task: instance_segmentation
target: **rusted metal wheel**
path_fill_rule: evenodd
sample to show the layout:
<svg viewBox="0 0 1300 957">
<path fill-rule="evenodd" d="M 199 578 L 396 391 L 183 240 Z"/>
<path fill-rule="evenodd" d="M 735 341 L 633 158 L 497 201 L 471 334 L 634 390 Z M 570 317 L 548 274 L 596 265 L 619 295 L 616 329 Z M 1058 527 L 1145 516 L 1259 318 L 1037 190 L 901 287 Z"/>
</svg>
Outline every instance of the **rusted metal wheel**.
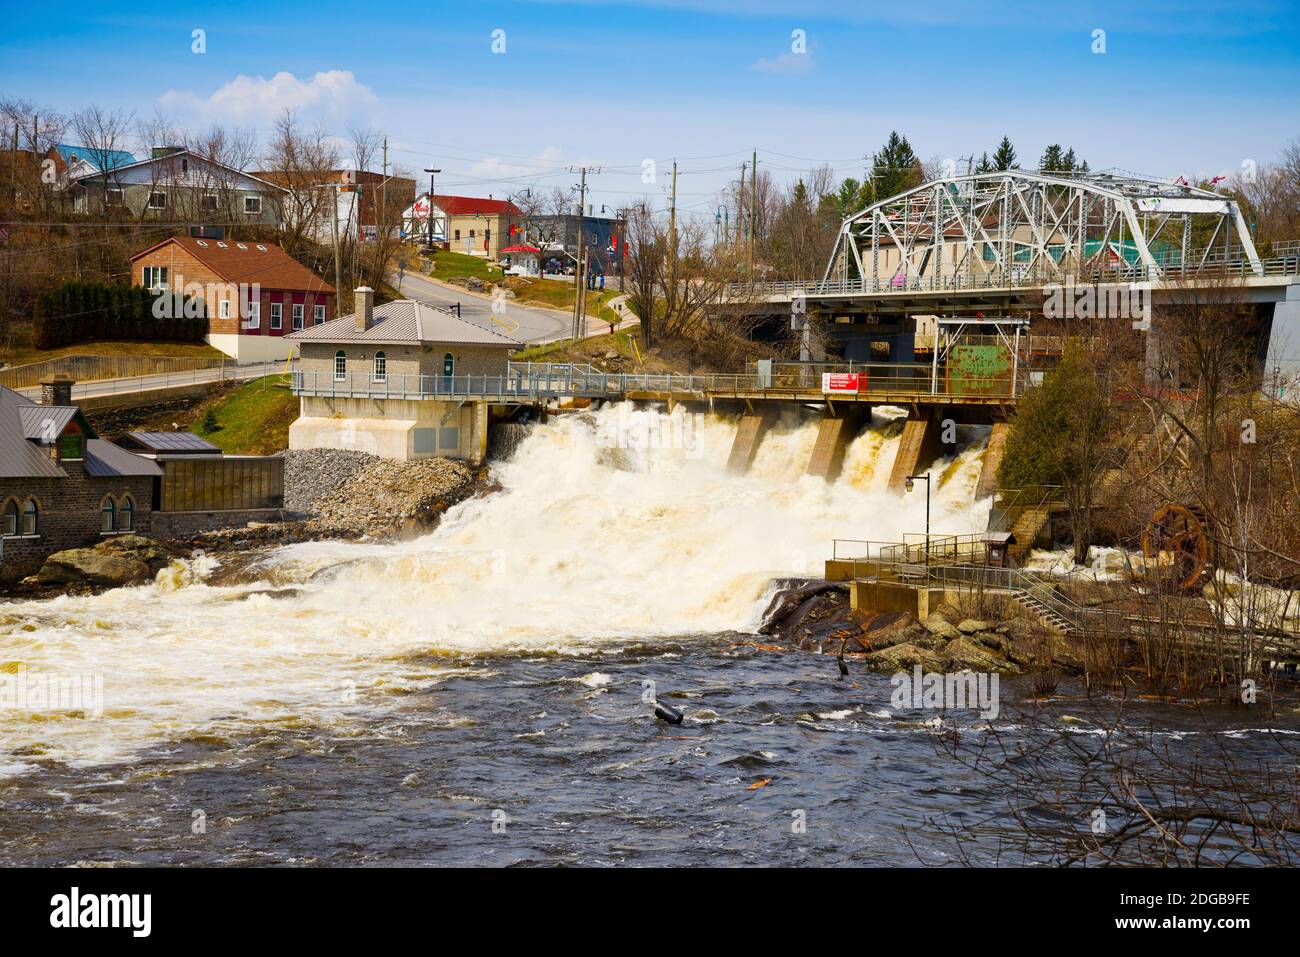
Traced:
<svg viewBox="0 0 1300 957">
<path fill-rule="evenodd" d="M 1156 574 L 1175 588 L 1189 591 L 1197 587 L 1209 566 L 1211 554 L 1210 544 L 1203 515 L 1199 507 L 1172 503 L 1158 508 L 1145 528 L 1142 538 L 1142 550 L 1147 562 L 1148 574 Z"/>
</svg>

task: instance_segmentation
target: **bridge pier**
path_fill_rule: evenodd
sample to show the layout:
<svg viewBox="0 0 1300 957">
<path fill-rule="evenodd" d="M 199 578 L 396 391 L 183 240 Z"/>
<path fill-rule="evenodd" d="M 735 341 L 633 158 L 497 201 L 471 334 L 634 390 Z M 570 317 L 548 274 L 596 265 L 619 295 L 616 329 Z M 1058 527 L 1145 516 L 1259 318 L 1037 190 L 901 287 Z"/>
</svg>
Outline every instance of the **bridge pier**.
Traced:
<svg viewBox="0 0 1300 957">
<path fill-rule="evenodd" d="M 888 487 L 893 491 L 903 491 L 907 476 L 916 473 L 924 465 L 939 457 L 943 450 L 942 433 L 944 420 L 948 418 L 946 409 L 938 407 L 913 407 L 907 418 L 892 468 Z"/>
<path fill-rule="evenodd" d="M 870 417 L 870 406 L 855 403 L 849 406 L 842 406 L 838 414 L 828 413 L 821 421 L 816 441 L 805 474 L 821 477 L 828 482 L 834 481 L 842 470 L 845 453 L 849 444 L 862 426 Z"/>
<path fill-rule="evenodd" d="M 727 463 L 727 471 L 733 474 L 746 474 L 752 464 L 765 434 L 778 417 L 777 411 L 765 405 L 758 412 L 748 412 L 741 417 Z"/>
<path fill-rule="evenodd" d="M 1010 424 L 1003 422 L 993 423 L 983 460 L 981 472 L 974 494 L 976 500 L 989 497 L 997 493 L 997 471 L 1004 454 L 1006 443 L 1010 430 Z"/>
<path fill-rule="evenodd" d="M 1280 397 L 1293 398 L 1296 390 L 1300 390 L 1300 283 L 1287 285 L 1284 298 L 1274 304 L 1264 375 L 1265 389 L 1271 393 L 1275 391 L 1283 393 Z"/>
</svg>

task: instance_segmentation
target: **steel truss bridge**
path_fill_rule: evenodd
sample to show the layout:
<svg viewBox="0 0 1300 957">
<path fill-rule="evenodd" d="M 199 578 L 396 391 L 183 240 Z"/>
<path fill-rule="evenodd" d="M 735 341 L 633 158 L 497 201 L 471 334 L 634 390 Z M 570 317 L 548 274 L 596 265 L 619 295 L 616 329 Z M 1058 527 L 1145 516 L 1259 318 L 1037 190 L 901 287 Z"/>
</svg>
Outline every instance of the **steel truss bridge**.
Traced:
<svg viewBox="0 0 1300 957">
<path fill-rule="evenodd" d="M 1012 170 L 937 179 L 870 206 L 844 220 L 821 281 L 735 283 L 729 289 L 728 300 L 786 302 L 801 296 L 830 300 L 868 297 L 884 301 L 920 293 L 945 294 L 1015 292 L 1067 281 L 1109 284 L 1145 282 L 1158 286 L 1182 277 L 1214 273 L 1279 286 L 1300 274 L 1300 241 L 1259 256 L 1236 202 L 1218 193 L 1178 183 L 1111 174 L 1069 175 Z"/>
</svg>

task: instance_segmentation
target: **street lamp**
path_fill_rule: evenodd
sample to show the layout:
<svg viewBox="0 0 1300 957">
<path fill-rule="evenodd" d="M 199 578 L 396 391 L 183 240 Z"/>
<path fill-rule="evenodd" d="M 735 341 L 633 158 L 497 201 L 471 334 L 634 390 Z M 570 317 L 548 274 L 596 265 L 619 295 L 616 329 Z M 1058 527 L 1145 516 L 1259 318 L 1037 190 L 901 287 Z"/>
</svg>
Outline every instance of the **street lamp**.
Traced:
<svg viewBox="0 0 1300 957">
<path fill-rule="evenodd" d="M 433 246 L 434 206 L 434 175 L 443 171 L 437 168 L 425 168 L 424 171 L 430 174 L 429 206 L 428 219 L 428 244 L 431 250 Z"/>
<path fill-rule="evenodd" d="M 910 475 L 905 478 L 905 490 L 909 493 L 913 491 L 915 481 L 923 479 L 926 483 L 926 511 L 925 534 L 925 564 L 928 568 L 930 553 L 930 504 L 931 474 L 929 472 L 919 475 Z"/>
</svg>

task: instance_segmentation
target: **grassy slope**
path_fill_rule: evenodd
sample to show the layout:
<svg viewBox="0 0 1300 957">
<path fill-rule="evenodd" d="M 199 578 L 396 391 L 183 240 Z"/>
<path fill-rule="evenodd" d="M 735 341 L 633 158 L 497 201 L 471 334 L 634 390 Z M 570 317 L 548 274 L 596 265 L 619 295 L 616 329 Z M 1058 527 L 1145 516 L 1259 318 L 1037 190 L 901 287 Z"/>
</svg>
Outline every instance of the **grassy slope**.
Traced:
<svg viewBox="0 0 1300 957">
<path fill-rule="evenodd" d="M 219 447 L 228 454 L 271 454 L 287 448 L 289 426 L 299 415 L 299 400 L 287 389 L 288 376 L 276 375 L 255 380 L 195 409 L 195 420 L 188 428 Z M 209 432 L 203 428 L 203 420 L 209 410 L 214 413 L 219 429 Z"/>
</svg>

